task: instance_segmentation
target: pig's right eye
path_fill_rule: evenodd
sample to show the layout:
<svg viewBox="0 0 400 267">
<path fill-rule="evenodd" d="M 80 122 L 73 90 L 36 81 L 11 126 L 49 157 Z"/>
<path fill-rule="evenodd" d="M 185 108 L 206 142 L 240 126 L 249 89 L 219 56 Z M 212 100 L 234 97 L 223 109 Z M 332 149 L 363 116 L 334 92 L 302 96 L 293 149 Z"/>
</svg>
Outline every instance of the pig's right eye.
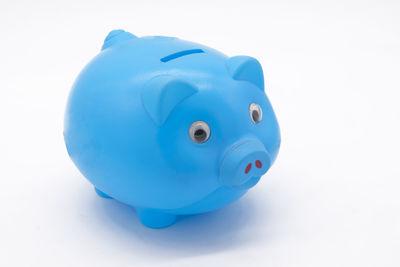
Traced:
<svg viewBox="0 0 400 267">
<path fill-rule="evenodd" d="M 191 126 L 189 130 L 189 135 L 192 141 L 196 143 L 202 143 L 206 142 L 209 138 L 210 134 L 210 129 L 207 123 L 203 121 L 195 121 Z"/>
</svg>

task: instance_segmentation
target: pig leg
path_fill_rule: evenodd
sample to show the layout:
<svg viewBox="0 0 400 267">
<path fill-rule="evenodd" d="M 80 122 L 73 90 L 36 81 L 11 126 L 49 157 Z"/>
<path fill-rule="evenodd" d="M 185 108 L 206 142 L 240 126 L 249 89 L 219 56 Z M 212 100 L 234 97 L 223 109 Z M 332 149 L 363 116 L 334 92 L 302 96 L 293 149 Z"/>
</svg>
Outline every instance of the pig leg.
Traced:
<svg viewBox="0 0 400 267">
<path fill-rule="evenodd" d="M 109 196 L 95 187 L 95 192 L 101 197 L 110 199 L 113 198 Z"/>
<path fill-rule="evenodd" d="M 140 220 L 142 224 L 148 227 L 153 228 L 164 228 L 169 226 L 175 223 L 176 219 L 176 215 L 167 213 L 165 213 L 155 210 L 149 209 L 145 209 L 137 208 L 137 213 Z"/>
</svg>

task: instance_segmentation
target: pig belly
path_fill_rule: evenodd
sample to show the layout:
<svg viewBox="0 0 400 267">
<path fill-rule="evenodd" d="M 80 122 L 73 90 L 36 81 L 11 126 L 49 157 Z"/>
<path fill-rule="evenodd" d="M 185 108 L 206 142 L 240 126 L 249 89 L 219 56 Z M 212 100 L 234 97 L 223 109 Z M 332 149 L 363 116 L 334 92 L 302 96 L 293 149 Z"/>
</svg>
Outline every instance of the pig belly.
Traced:
<svg viewBox="0 0 400 267">
<path fill-rule="evenodd" d="M 179 215 L 185 215 L 202 213 L 218 209 L 223 207 L 235 201 L 244 195 L 248 190 L 237 190 L 231 189 L 227 187 L 221 187 L 216 190 L 201 200 L 190 205 L 182 208 L 171 210 L 163 211 L 165 212 L 174 214 Z"/>
</svg>

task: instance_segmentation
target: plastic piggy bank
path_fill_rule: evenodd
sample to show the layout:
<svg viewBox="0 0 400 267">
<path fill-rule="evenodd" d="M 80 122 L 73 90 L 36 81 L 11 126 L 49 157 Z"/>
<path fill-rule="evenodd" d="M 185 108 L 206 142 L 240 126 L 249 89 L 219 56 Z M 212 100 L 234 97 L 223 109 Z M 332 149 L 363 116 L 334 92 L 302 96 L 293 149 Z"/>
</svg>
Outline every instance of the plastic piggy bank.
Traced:
<svg viewBox="0 0 400 267">
<path fill-rule="evenodd" d="M 246 56 L 229 57 L 208 47 L 176 38 L 155 36 L 139 38 L 123 30 L 114 30 L 106 37 L 102 50 L 82 71 L 73 86 L 66 109 L 64 137 L 69 155 L 80 171 L 93 185 L 100 196 L 113 198 L 135 208 L 139 218 L 144 225 L 154 228 L 167 227 L 175 222 L 177 215 L 195 214 L 215 210 L 233 202 L 242 196 L 259 181 L 261 176 L 266 173 L 276 158 L 280 144 L 280 133 L 276 117 L 264 90 L 264 81 L 262 67 L 256 59 Z"/>
</svg>

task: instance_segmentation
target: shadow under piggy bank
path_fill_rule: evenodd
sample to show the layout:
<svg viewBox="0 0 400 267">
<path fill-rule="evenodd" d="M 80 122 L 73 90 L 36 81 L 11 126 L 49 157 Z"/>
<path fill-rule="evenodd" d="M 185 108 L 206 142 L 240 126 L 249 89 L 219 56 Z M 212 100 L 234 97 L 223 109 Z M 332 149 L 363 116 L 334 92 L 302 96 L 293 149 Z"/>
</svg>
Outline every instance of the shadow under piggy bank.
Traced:
<svg viewBox="0 0 400 267">
<path fill-rule="evenodd" d="M 179 217 L 177 223 L 170 227 L 162 229 L 151 229 L 146 227 L 141 224 L 134 209 L 129 206 L 112 199 L 103 199 L 96 196 L 93 191 L 93 211 L 99 220 L 98 222 L 102 231 L 108 231 L 112 233 L 112 244 L 122 248 L 144 256 L 148 253 L 150 258 L 157 258 L 160 260 L 167 258 L 183 258 L 206 254 L 210 254 L 232 249 L 239 248 L 251 242 L 257 241 L 258 236 L 254 234 L 254 230 L 255 224 L 260 225 L 256 217 L 262 217 L 263 222 L 262 225 L 266 225 L 265 219 L 265 215 L 261 216 L 257 211 L 256 202 L 250 196 L 245 196 L 237 202 L 218 210 L 202 214 Z"/>
</svg>

